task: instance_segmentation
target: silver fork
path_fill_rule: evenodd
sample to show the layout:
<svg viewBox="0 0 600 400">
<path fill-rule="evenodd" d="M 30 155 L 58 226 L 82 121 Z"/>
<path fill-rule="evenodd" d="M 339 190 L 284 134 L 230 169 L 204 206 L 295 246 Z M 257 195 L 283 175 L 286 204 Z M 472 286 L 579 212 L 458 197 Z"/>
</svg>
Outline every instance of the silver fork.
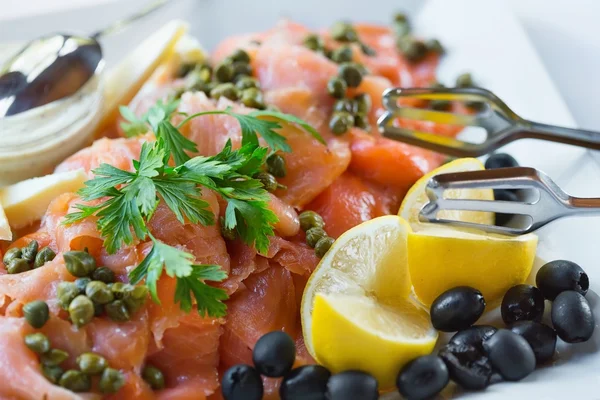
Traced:
<svg viewBox="0 0 600 400">
<path fill-rule="evenodd" d="M 379 129 L 385 137 L 457 157 L 478 157 L 489 153 L 506 144 L 519 139 L 530 138 L 562 143 L 600 150 L 600 133 L 578 129 L 573 129 L 534 122 L 523 119 L 515 113 L 499 98 L 489 91 L 481 88 L 454 88 L 450 89 L 418 88 L 393 88 L 385 91 L 383 95 L 383 104 L 386 110 L 378 121 Z M 481 143 L 473 143 L 416 130 L 397 127 L 392 124 L 397 117 L 412 120 L 427 120 L 451 125 L 481 127 L 487 132 L 487 139 Z M 440 100 L 480 103 L 486 105 L 472 114 L 463 114 L 404 106 L 400 106 L 397 101 L 403 98 L 408 98 L 431 101 Z"/>
<path fill-rule="evenodd" d="M 426 193 L 430 201 L 423 206 L 419 217 L 422 222 L 439 223 L 478 229 L 490 232 L 511 235 L 520 235 L 534 231 L 557 219 L 569 216 L 580 215 L 600 215 L 600 198 L 579 198 L 570 196 L 559 187 L 545 174 L 533 168 L 522 167 L 440 174 L 431 178 L 426 187 Z M 444 198 L 444 190 L 458 188 L 469 189 L 532 189 L 537 192 L 537 198 L 530 201 L 493 201 Z M 519 215 L 525 217 L 512 219 L 518 221 L 517 226 L 502 226 L 488 225 L 438 218 L 437 213 L 442 210 L 460 210 L 479 211 Z"/>
</svg>

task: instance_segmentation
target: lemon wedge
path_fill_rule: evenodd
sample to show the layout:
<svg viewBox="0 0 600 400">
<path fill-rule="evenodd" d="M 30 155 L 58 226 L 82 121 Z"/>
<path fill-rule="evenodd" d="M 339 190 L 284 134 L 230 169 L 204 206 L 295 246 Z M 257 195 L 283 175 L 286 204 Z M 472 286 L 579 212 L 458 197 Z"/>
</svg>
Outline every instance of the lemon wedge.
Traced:
<svg viewBox="0 0 600 400">
<path fill-rule="evenodd" d="M 396 216 L 384 216 L 366 222 L 350 230 L 337 239 L 316 269 L 307 284 L 302 299 L 301 315 L 305 342 L 308 350 L 315 359 L 335 373 L 350 369 L 360 369 L 371 374 L 377 379 L 382 390 L 392 388 L 397 374 L 404 365 L 414 358 L 431 352 L 437 340 L 437 332 L 433 329 L 427 312 L 409 300 L 411 286 L 407 264 L 407 239 L 411 229 L 407 222 Z"/>
<path fill-rule="evenodd" d="M 408 262 L 410 275 L 416 297 L 426 306 L 430 305 L 441 293 L 456 286 L 465 285 L 473 287 L 481 291 L 489 305 L 497 302 L 509 288 L 526 280 L 531 271 L 535 257 L 538 238 L 532 234 L 516 237 L 510 237 L 485 233 L 481 231 L 460 229 L 419 222 L 418 215 L 421 209 L 428 200 L 425 190 L 426 185 L 431 177 L 444 173 L 483 170 L 484 166 L 477 159 L 465 158 L 453 161 L 438 168 L 418 180 L 409 191 L 400 208 L 399 215 L 407 219 L 413 231 L 408 236 Z M 485 212 L 443 210 L 437 214 L 441 218 L 484 224 L 494 224 L 494 213 Z M 493 191 L 489 189 L 452 189 L 445 192 L 444 196 L 448 198 L 464 199 L 493 200 Z"/>
<path fill-rule="evenodd" d="M 9 223 L 1 203 L 0 206 L 0 240 L 12 240 L 12 231 Z"/>
</svg>

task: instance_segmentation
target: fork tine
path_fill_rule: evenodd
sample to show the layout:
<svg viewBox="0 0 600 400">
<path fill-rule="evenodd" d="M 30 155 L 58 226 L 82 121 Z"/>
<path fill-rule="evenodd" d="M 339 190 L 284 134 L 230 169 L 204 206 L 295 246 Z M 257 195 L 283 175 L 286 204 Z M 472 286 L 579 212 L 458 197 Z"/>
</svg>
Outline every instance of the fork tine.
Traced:
<svg viewBox="0 0 600 400">
<path fill-rule="evenodd" d="M 457 199 L 439 199 L 435 200 L 440 210 L 454 210 L 477 211 L 510 214 L 529 215 L 535 205 L 531 203 L 506 201 L 492 200 Z"/>
<path fill-rule="evenodd" d="M 461 221 L 457 221 L 440 218 L 429 218 L 420 214 L 419 218 L 421 222 L 429 223 L 444 224 L 460 227 L 474 229 L 494 233 L 512 236 L 527 234 L 533 231 L 534 227 L 531 223 L 527 226 L 523 228 L 518 228 L 493 225 L 487 225 Z"/>
<path fill-rule="evenodd" d="M 541 175 L 536 169 L 527 167 L 515 167 L 511 168 L 507 168 L 487 170 L 460 172 L 435 175 L 427 184 L 427 189 L 440 195 L 444 190 L 461 188 L 466 189 L 494 188 L 497 189 L 520 189 L 545 188 Z"/>
<path fill-rule="evenodd" d="M 393 111 L 401 107 L 398 103 L 398 99 L 406 97 L 423 100 L 433 100 L 470 101 L 475 101 L 495 104 L 499 102 L 503 104 L 493 93 L 481 88 L 393 88 L 386 90 L 383 94 L 383 103 L 386 108 Z"/>
<path fill-rule="evenodd" d="M 467 126 L 479 126 L 477 123 L 477 117 L 473 115 L 462 114 L 424 109 L 409 107 L 400 107 L 394 111 L 394 116 L 414 120 L 425 120 L 441 124 Z"/>
</svg>

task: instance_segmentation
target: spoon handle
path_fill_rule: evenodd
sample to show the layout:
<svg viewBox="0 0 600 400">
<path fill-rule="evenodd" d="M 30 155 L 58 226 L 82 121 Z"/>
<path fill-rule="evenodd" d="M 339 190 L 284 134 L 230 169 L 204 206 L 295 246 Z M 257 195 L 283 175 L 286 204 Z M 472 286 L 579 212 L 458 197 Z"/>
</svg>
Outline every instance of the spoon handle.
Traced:
<svg viewBox="0 0 600 400">
<path fill-rule="evenodd" d="M 118 20 L 106 27 L 92 34 L 91 38 L 97 40 L 102 37 L 119 31 L 127 26 L 131 23 L 146 16 L 159 9 L 173 0 L 155 0 L 136 13 L 125 18 Z"/>
</svg>

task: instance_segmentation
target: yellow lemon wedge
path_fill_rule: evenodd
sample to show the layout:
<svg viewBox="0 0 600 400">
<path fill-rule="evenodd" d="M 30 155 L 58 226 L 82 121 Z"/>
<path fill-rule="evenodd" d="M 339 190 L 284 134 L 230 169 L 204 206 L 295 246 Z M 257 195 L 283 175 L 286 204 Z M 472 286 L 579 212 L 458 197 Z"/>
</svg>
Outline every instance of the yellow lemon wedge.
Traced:
<svg viewBox="0 0 600 400">
<path fill-rule="evenodd" d="M 428 313 L 409 299 L 411 285 L 407 265 L 407 239 L 411 229 L 407 222 L 396 216 L 384 216 L 366 222 L 350 230 L 338 238 L 321 261 L 308 282 L 303 295 L 301 313 L 304 337 L 307 349 L 315 359 L 335 373 L 350 369 L 359 369 L 371 374 L 377 379 L 382 390 L 392 388 L 397 374 L 404 365 L 414 358 L 431 352 L 438 336 L 431 324 Z"/>
<path fill-rule="evenodd" d="M 400 208 L 399 215 L 408 220 L 413 231 L 408 236 L 408 265 L 414 293 L 423 304 L 428 306 L 443 292 L 454 287 L 464 285 L 474 287 L 482 292 L 488 304 L 497 302 L 510 287 L 524 282 L 531 271 L 536 253 L 537 237 L 532 234 L 516 237 L 510 237 L 485 233 L 481 231 L 460 229 L 419 222 L 418 215 L 421 209 L 428 200 L 425 190 L 426 185 L 431 177 L 444 173 L 483 170 L 484 166 L 477 159 L 466 158 L 453 161 L 438 168 L 418 180 L 408 192 Z M 494 213 L 484 212 L 443 210 L 437 214 L 441 218 L 484 224 L 494 224 Z M 448 198 L 464 199 L 493 200 L 493 191 L 489 189 L 452 189 L 445 192 L 444 196 Z"/>
</svg>

